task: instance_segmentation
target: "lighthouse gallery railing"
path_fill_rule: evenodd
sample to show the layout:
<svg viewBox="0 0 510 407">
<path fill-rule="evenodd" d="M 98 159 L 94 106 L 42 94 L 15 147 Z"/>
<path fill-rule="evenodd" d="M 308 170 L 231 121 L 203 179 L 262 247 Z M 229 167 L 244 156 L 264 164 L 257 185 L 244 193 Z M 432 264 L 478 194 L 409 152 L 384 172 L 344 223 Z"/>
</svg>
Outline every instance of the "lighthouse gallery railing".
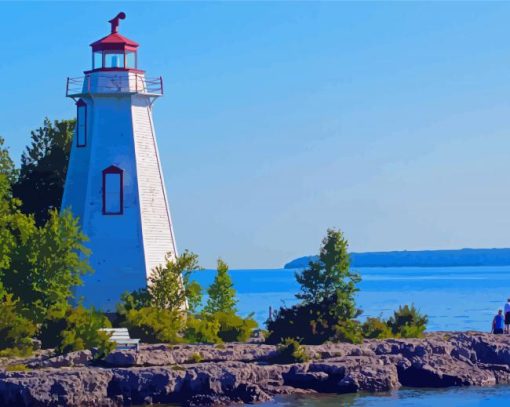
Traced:
<svg viewBox="0 0 510 407">
<path fill-rule="evenodd" d="M 163 95 L 163 82 L 162 77 L 154 78 L 147 78 L 143 75 L 137 74 L 131 74 L 128 76 L 97 75 L 88 75 L 80 77 L 67 77 L 66 90 L 66 96 L 71 97 L 81 95 L 97 93 L 134 93 L 147 94 L 157 96 Z"/>
</svg>

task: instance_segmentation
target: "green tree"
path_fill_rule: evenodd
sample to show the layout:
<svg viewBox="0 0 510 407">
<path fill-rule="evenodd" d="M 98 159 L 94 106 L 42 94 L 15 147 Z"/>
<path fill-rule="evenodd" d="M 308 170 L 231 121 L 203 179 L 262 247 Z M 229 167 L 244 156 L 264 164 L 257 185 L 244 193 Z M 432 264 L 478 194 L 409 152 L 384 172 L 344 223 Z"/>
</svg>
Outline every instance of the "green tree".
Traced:
<svg viewBox="0 0 510 407">
<path fill-rule="evenodd" d="M 301 287 L 301 292 L 296 295 L 297 298 L 302 300 L 304 304 L 318 304 L 326 300 L 334 295 L 338 295 L 337 310 L 340 315 L 345 318 L 355 318 L 361 313 L 356 307 L 354 298 L 355 294 L 358 290 L 357 285 L 361 279 L 359 275 L 351 271 L 350 266 L 350 258 L 348 252 L 348 243 L 340 230 L 328 229 L 326 237 L 323 239 L 318 260 L 310 262 L 308 268 L 300 272 L 296 273 L 296 278 Z"/>
<path fill-rule="evenodd" d="M 8 150 L 5 146 L 4 148 L 5 142 L 4 138 L 0 136 L 0 174 L 4 175 L 11 184 L 15 182 L 18 176 L 18 173 L 12 160 Z"/>
<path fill-rule="evenodd" d="M 326 237 L 323 239 L 318 259 L 309 263 L 309 267 L 301 272 L 296 273 L 296 278 L 301 287 L 301 291 L 296 296 L 301 302 L 289 308 L 283 307 L 276 311 L 267 323 L 269 334 L 265 341 L 269 343 L 277 343 L 286 338 L 300 339 L 309 344 L 318 344 L 328 340 L 344 341 L 358 344 L 362 339 L 361 325 L 356 319 L 362 312 L 356 307 L 355 296 L 360 279 L 359 275 L 351 271 L 348 250 L 348 243 L 340 230 L 328 229 Z"/>
<path fill-rule="evenodd" d="M 152 305 L 159 309 L 165 309 L 179 311 L 189 310 L 192 313 L 201 302 L 202 296 L 201 286 L 195 281 L 191 280 L 192 273 L 201 269 L 198 263 L 198 256 L 186 250 L 183 254 L 174 258 L 168 254 L 166 264 L 156 267 L 148 280 L 148 291 Z"/>
<path fill-rule="evenodd" d="M 228 272 L 228 266 L 222 259 L 218 259 L 217 264 L 217 272 L 214 281 L 209 287 L 207 291 L 209 297 L 208 298 L 204 311 L 208 313 L 214 313 L 218 312 L 229 313 L 237 313 L 236 306 L 237 302 L 235 289 L 233 288 L 233 284 Z"/>
<path fill-rule="evenodd" d="M 13 194 L 22 201 L 21 210 L 27 214 L 34 214 L 37 225 L 43 225 L 49 218 L 48 210 L 53 209 L 60 210 L 71 145 L 76 120 L 56 120 L 52 123 L 47 117 L 44 121 L 43 126 L 31 132 L 31 143 L 22 154 L 18 181 L 13 184 Z"/>
<path fill-rule="evenodd" d="M 81 231 L 77 220 L 67 209 L 60 216 L 55 209 L 49 212 L 50 218 L 43 226 L 37 227 L 32 217 L 24 216 L 19 219 L 14 234 L 16 241 L 11 251 L 10 264 L 4 271 L 3 281 L 5 289 L 21 302 L 24 314 L 36 322 L 42 322 L 50 308 L 64 310 L 68 308 L 68 301 L 72 296 L 72 288 L 83 283 L 80 277 L 91 271 L 88 261 L 89 250 L 83 244 L 87 239 Z"/>
</svg>

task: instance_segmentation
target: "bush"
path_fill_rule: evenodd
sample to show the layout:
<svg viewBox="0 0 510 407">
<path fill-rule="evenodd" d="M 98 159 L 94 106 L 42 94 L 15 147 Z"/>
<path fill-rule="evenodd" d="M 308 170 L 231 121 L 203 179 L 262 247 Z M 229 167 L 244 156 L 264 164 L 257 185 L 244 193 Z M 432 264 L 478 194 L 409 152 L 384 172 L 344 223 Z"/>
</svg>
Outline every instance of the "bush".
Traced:
<svg viewBox="0 0 510 407">
<path fill-rule="evenodd" d="M 27 356 L 31 354 L 34 349 L 32 339 L 35 335 L 37 329 L 35 325 L 29 320 L 20 315 L 17 310 L 18 302 L 13 299 L 11 294 L 6 294 L 0 301 L 0 356 Z"/>
<path fill-rule="evenodd" d="M 385 321 L 380 318 L 370 317 L 363 323 L 362 328 L 363 335 L 365 338 L 376 339 L 381 339 L 392 338 L 393 334 L 386 321 Z"/>
<path fill-rule="evenodd" d="M 269 333 L 266 339 L 266 343 L 273 344 L 277 344 L 283 341 L 287 338 L 293 338 L 305 344 L 321 344 L 328 340 L 334 340 L 338 336 L 342 337 L 341 332 L 337 332 L 337 327 L 342 321 L 335 312 L 337 304 L 336 295 L 334 295 L 318 303 L 298 304 L 288 308 L 283 307 L 275 312 L 272 319 L 267 322 L 267 328 Z"/>
<path fill-rule="evenodd" d="M 310 359 L 307 354 L 304 347 L 297 341 L 291 338 L 286 338 L 278 346 L 276 351 L 274 355 L 269 358 L 272 363 L 284 364 L 297 363 L 303 363 Z"/>
<path fill-rule="evenodd" d="M 173 311 L 166 309 L 160 309 L 152 307 L 144 307 L 139 310 L 133 309 L 127 312 L 123 325 L 129 329 L 131 336 L 138 338 L 143 342 L 150 343 L 179 343 L 183 341 L 180 335 L 185 326 L 185 322 L 182 313 L 177 311 Z"/>
<path fill-rule="evenodd" d="M 105 315 L 93 309 L 87 309 L 81 305 L 75 308 L 67 310 L 65 316 L 65 329 L 58 334 L 59 342 L 56 348 L 57 353 L 66 353 L 79 350 L 96 348 L 95 358 L 103 358 L 115 348 L 115 343 L 110 341 L 108 334 L 99 330 L 102 328 L 107 328 L 111 327 L 111 323 Z M 60 325 L 56 321 L 55 326 Z"/>
<path fill-rule="evenodd" d="M 346 342 L 356 344 L 362 343 L 363 339 L 361 324 L 356 320 L 347 320 L 343 321 L 339 321 L 335 327 L 335 333 L 334 340 L 340 342 Z"/>
<path fill-rule="evenodd" d="M 199 363 L 203 361 L 203 358 L 201 354 L 197 352 L 196 352 L 192 354 L 189 360 L 190 363 Z"/>
<path fill-rule="evenodd" d="M 201 317 L 197 317 L 189 315 L 186 321 L 186 327 L 184 335 L 186 341 L 192 343 L 209 343 L 213 344 L 220 343 L 221 339 L 218 335 L 220 328 L 219 322 L 214 318 L 207 318 L 205 315 Z"/>
<path fill-rule="evenodd" d="M 31 369 L 24 364 L 12 364 L 14 365 L 9 365 L 5 367 L 5 370 L 9 372 L 18 371 L 27 371 Z"/>
<path fill-rule="evenodd" d="M 428 317 L 417 310 L 414 305 L 404 305 L 399 307 L 389 319 L 387 323 L 392 332 L 396 337 L 407 338 L 415 338 L 422 337 L 428 322 Z"/>
<path fill-rule="evenodd" d="M 225 342 L 246 342 L 250 337 L 253 331 L 258 325 L 251 315 L 246 318 L 243 318 L 233 313 L 221 312 L 214 313 L 214 318 L 219 322 L 219 330 L 218 335 L 221 340 Z"/>
</svg>

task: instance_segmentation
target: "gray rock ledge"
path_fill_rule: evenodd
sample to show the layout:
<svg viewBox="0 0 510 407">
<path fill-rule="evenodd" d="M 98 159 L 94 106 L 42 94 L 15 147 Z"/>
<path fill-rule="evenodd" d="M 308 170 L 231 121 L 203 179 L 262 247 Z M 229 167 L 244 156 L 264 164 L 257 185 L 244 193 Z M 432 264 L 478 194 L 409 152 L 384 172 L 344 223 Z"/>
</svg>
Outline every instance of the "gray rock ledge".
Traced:
<svg viewBox="0 0 510 407">
<path fill-rule="evenodd" d="M 226 344 L 222 346 L 202 345 L 142 345 L 140 351 L 118 351 L 111 353 L 101 366 L 95 365 L 89 350 L 56 357 L 40 356 L 23 360 L 3 360 L 0 364 L 0 406 L 116 406 L 164 403 L 179 403 L 186 406 L 228 405 L 234 403 L 255 403 L 269 400 L 276 395 L 303 393 L 346 393 L 362 391 L 377 392 L 397 389 L 401 386 L 420 387 L 485 386 L 510 383 L 510 335 L 493 335 L 476 332 L 434 332 L 421 339 L 366 340 L 362 345 L 340 344 L 326 344 L 318 346 L 305 346 L 311 359 L 308 363 L 284 365 L 268 364 L 268 358 L 275 350 L 274 346 L 255 344 Z M 23 363 L 31 369 L 24 371 L 6 371 L 6 365 Z M 203 361 L 199 363 L 192 362 L 198 353 Z"/>
</svg>

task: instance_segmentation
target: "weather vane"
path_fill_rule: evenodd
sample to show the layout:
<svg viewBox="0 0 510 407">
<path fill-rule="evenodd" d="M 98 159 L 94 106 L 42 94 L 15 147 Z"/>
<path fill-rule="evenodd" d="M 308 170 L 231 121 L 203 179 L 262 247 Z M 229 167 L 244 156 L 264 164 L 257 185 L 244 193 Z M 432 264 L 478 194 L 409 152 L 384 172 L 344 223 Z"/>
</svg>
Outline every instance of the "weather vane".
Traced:
<svg viewBox="0 0 510 407">
<path fill-rule="evenodd" d="M 122 20 L 126 18 L 126 14 L 123 12 L 121 12 L 117 14 L 117 16 L 110 20 L 109 21 L 110 25 L 111 23 L 111 34 L 116 33 L 118 32 L 118 28 L 121 18 Z"/>
</svg>

